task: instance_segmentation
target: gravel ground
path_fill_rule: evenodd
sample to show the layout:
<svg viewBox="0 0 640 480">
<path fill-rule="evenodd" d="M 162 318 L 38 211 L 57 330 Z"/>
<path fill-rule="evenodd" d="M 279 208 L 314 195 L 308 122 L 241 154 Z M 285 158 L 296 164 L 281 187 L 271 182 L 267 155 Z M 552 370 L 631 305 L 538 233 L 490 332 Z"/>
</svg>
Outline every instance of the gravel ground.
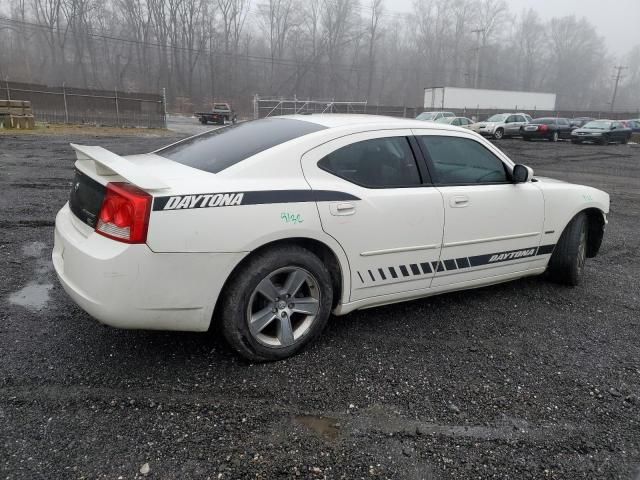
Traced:
<svg viewBox="0 0 640 480">
<path fill-rule="evenodd" d="M 66 202 L 74 163 L 68 142 L 100 144 L 121 154 L 152 150 L 172 139 L 32 135 L 28 137 L 1 135 L 0 140 L 0 306 L 0 478 L 216 478 L 231 479 L 318 478 L 464 479 L 479 478 L 640 478 L 640 271 L 639 267 L 640 149 L 636 146 L 579 146 L 506 140 L 498 144 L 517 161 L 532 166 L 537 173 L 602 188 L 612 195 L 610 222 L 600 255 L 587 263 L 585 285 L 566 289 L 537 278 L 354 313 L 331 321 L 320 342 L 288 361 L 261 365 L 244 364 L 211 335 L 116 330 L 99 325 L 73 304 L 56 281 L 50 261 L 55 213 Z"/>
</svg>

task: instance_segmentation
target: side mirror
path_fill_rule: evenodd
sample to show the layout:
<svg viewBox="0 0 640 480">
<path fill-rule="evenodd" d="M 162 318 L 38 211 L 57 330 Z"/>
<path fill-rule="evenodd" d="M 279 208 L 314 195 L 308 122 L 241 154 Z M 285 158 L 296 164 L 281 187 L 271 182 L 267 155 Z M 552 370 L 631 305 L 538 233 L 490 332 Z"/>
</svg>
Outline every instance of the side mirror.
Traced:
<svg viewBox="0 0 640 480">
<path fill-rule="evenodd" d="M 512 174 L 512 179 L 514 183 L 525 183 L 532 180 L 533 176 L 533 169 L 524 165 L 520 164 L 515 164 Z"/>
</svg>

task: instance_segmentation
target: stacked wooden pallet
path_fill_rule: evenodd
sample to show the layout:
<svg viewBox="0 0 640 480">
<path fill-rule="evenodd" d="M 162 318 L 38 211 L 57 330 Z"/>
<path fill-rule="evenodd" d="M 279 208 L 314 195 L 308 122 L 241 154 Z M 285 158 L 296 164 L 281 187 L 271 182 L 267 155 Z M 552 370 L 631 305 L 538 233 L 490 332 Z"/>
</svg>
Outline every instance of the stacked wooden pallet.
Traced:
<svg viewBox="0 0 640 480">
<path fill-rule="evenodd" d="M 35 126 L 35 121 L 30 101 L 16 100 L 0 100 L 0 127 L 4 127 L 6 129 L 16 128 L 25 129 L 33 129 Z"/>
</svg>

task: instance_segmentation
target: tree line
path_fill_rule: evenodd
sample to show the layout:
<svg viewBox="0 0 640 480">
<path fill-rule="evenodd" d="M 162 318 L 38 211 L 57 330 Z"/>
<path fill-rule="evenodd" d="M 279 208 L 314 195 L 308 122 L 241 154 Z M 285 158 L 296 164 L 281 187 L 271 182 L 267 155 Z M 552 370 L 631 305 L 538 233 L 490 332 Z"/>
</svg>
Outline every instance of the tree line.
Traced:
<svg viewBox="0 0 640 480">
<path fill-rule="evenodd" d="M 252 95 L 306 99 L 365 100 L 372 104 L 420 106 L 425 86 L 453 86 L 549 92 L 558 94 L 558 109 L 608 110 L 612 99 L 614 65 L 625 65 L 615 104 L 618 109 L 637 110 L 640 106 L 640 45 L 624 46 L 627 51 L 609 52 L 593 24 L 575 15 L 544 20 L 533 10 L 513 12 L 505 0 L 415 0 L 410 14 L 390 10 L 388 0 L 245 0 L 7 0 L 0 0 L 0 76 L 11 80 L 92 88 L 158 92 L 166 88 L 171 108 L 188 111 L 208 106 L 214 101 L 229 101 L 242 111 L 249 111 Z"/>
</svg>

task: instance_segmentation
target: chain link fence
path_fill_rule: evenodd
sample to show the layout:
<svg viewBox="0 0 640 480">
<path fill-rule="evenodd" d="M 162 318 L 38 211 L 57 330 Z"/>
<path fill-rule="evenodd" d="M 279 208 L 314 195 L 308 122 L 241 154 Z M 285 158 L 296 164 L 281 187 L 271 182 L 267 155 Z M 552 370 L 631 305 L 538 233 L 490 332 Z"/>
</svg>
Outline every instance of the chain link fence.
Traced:
<svg viewBox="0 0 640 480">
<path fill-rule="evenodd" d="M 407 118 L 414 118 L 424 111 L 433 110 L 420 107 L 395 106 L 383 105 L 373 105 L 363 101 L 304 100 L 295 98 L 291 99 L 279 98 L 265 98 L 255 95 L 253 99 L 253 119 L 280 115 L 322 113 L 351 113 L 368 114 Z M 640 112 L 636 111 L 620 112 L 592 111 L 563 110 L 553 111 L 531 110 L 517 110 L 517 113 L 527 113 L 534 118 L 547 117 L 558 117 L 569 118 L 586 117 L 600 119 L 633 119 L 640 118 Z M 483 121 L 495 114 L 502 113 L 512 113 L 508 110 L 467 108 L 463 109 L 444 109 L 460 116 L 468 117 L 476 121 Z"/>
<path fill-rule="evenodd" d="M 0 84 L 0 99 L 13 100 L 30 100 L 37 122 L 77 124 L 88 124 L 106 126 L 160 128 L 166 128 L 166 104 L 164 95 L 133 92 L 111 91 L 68 87 L 64 85 L 57 87 L 4 80 Z"/>
</svg>

